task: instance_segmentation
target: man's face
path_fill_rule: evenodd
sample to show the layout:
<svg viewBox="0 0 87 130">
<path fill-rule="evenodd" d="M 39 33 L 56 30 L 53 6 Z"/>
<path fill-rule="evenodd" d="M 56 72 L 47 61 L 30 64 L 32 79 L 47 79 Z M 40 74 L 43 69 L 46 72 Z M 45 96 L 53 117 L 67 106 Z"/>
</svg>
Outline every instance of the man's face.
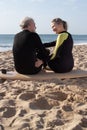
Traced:
<svg viewBox="0 0 87 130">
<path fill-rule="evenodd" d="M 31 21 L 28 27 L 29 31 L 31 32 L 35 32 L 36 28 L 35 22 L 33 21 Z"/>
</svg>

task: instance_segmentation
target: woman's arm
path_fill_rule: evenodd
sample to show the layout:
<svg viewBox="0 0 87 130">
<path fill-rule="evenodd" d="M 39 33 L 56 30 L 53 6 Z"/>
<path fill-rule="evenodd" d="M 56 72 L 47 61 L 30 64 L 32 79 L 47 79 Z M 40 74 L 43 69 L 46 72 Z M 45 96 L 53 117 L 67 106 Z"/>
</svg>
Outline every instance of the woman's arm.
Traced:
<svg viewBox="0 0 87 130">
<path fill-rule="evenodd" d="M 43 47 L 52 47 L 56 45 L 56 41 L 54 41 L 52 42 L 42 44 L 45 46 Z"/>
</svg>

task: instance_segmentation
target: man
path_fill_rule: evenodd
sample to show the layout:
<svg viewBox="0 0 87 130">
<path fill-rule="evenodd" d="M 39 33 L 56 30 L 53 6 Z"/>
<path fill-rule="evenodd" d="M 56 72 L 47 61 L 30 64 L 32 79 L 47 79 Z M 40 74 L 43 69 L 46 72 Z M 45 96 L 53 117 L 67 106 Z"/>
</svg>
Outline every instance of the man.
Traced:
<svg viewBox="0 0 87 130">
<path fill-rule="evenodd" d="M 48 59 L 48 55 L 46 50 L 42 43 L 40 38 L 38 34 L 35 32 L 36 28 L 35 23 L 33 19 L 28 17 L 26 17 L 21 21 L 20 25 L 22 29 L 22 31 L 16 34 L 14 38 L 13 50 L 14 62 L 16 71 L 22 74 L 34 74 L 38 73 L 41 69 L 42 68 L 42 64 L 45 64 Z"/>
</svg>

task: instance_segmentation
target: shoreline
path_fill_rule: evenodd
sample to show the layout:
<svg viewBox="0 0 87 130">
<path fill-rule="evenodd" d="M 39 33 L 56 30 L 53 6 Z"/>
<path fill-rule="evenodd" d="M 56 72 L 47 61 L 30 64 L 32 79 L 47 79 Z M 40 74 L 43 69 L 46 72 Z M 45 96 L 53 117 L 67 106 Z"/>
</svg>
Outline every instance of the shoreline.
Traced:
<svg viewBox="0 0 87 130">
<path fill-rule="evenodd" d="M 0 47 L 0 52 L 11 51 L 12 49 L 12 47 Z M 87 42 L 83 43 L 74 43 L 74 46 L 85 45 L 87 45 Z"/>
<path fill-rule="evenodd" d="M 47 80 L 43 81 L 23 81 L 17 80 L 11 81 L 13 80 L 6 80 L 4 83 L 0 82 L 0 125 L 4 125 L 2 126 L 7 130 L 59 130 L 57 129 L 66 130 L 86 130 L 87 128 L 87 77 L 83 78 L 69 79 L 58 80 L 60 79 Z M 74 59 L 75 63 L 74 68 L 77 69 L 82 69 L 86 71 L 87 71 L 87 45 L 80 45 L 78 46 L 74 46 L 73 51 Z M 8 51 L 4 52 L 0 52 L 0 69 L 6 68 L 9 71 L 14 71 L 14 64 L 13 60 L 12 51 Z"/>
</svg>

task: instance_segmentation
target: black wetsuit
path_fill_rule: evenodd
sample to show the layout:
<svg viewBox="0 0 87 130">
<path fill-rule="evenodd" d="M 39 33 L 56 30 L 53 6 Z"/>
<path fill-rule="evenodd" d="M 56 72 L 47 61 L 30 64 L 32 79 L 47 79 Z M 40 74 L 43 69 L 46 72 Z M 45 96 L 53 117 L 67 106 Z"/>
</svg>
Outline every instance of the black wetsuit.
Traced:
<svg viewBox="0 0 87 130">
<path fill-rule="evenodd" d="M 48 65 L 54 72 L 59 73 L 63 73 L 71 71 L 73 69 L 74 63 L 72 52 L 73 46 L 73 40 L 71 34 L 70 34 L 67 32 L 60 32 L 62 33 L 58 34 L 58 37 L 56 42 L 48 43 L 44 44 L 45 47 L 48 47 L 55 46 L 54 50 L 51 56 L 50 57 L 50 62 L 49 60 Z"/>
<path fill-rule="evenodd" d="M 13 51 L 14 61 L 16 71 L 23 74 L 34 74 L 38 73 L 41 70 L 42 64 L 39 68 L 35 67 L 35 62 L 37 59 L 38 58 L 43 60 L 44 62 L 45 63 L 48 59 L 48 55 L 45 49 L 45 47 L 44 47 L 38 34 L 33 32 L 29 32 L 28 30 L 24 30 L 15 35 L 13 47 Z"/>
</svg>

